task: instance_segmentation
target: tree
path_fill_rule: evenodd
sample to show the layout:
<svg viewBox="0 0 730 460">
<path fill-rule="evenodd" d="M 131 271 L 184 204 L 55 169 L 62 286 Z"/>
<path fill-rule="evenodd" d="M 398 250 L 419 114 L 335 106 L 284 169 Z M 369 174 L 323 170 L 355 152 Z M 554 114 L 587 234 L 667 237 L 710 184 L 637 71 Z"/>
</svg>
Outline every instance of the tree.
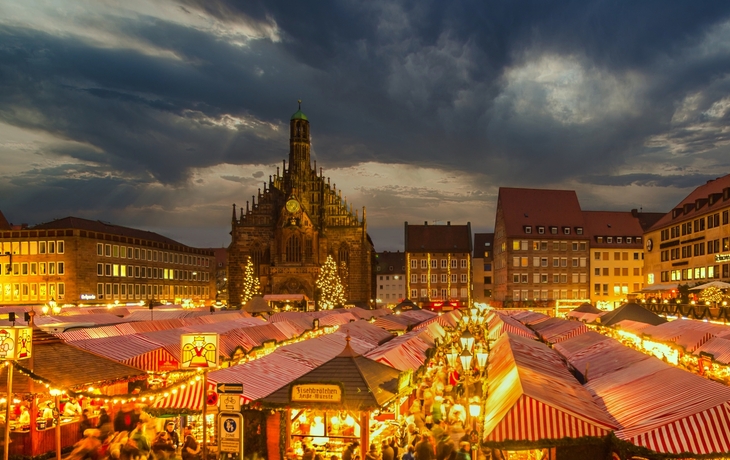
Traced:
<svg viewBox="0 0 730 460">
<path fill-rule="evenodd" d="M 241 301 L 244 305 L 254 296 L 260 293 L 260 283 L 258 277 L 254 272 L 254 265 L 252 261 L 249 255 L 244 274 L 243 287 L 243 292 Z"/>
<path fill-rule="evenodd" d="M 722 301 L 724 296 L 721 290 L 713 286 L 711 286 L 701 291 L 700 295 L 700 299 L 703 301 L 713 303 L 711 304 L 716 304 Z"/>
<path fill-rule="evenodd" d="M 346 300 L 344 294 L 344 289 L 338 274 L 337 265 L 332 257 L 328 256 L 324 265 L 320 268 L 320 272 L 316 284 L 320 294 L 320 309 L 332 309 L 337 305 L 344 304 Z"/>
</svg>

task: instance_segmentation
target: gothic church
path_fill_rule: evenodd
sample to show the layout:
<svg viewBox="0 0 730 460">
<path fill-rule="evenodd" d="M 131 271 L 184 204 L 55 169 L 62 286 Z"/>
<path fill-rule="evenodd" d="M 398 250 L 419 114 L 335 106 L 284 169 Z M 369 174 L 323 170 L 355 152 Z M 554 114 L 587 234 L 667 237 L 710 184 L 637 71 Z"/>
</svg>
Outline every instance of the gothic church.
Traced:
<svg viewBox="0 0 730 460">
<path fill-rule="evenodd" d="M 229 305 L 240 306 L 246 262 L 250 256 L 260 279 L 262 294 L 305 294 L 309 299 L 317 300 L 316 282 L 320 269 L 329 254 L 336 260 L 348 303 L 364 304 L 372 298 L 372 280 L 371 271 L 373 244 L 367 233 L 366 212 L 363 206 L 362 217 L 342 196 L 317 167 L 310 164 L 310 126 L 306 115 L 300 109 L 291 118 L 289 164 L 284 161 L 281 175 L 278 166 L 276 173 L 252 201 L 247 203 L 237 216 L 235 203 L 233 207 L 231 243 L 228 249 L 228 277 Z"/>
</svg>

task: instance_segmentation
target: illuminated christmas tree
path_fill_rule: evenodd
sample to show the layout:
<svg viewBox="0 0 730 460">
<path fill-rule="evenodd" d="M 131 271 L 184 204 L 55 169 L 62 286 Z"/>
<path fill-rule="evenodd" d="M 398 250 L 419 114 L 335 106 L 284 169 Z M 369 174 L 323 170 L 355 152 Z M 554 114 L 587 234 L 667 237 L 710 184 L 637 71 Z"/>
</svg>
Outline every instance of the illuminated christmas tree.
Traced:
<svg viewBox="0 0 730 460">
<path fill-rule="evenodd" d="M 321 309 L 331 309 L 338 305 L 344 304 L 346 300 L 344 294 L 344 289 L 338 274 L 337 265 L 332 257 L 328 256 L 326 262 L 320 269 L 320 273 L 318 278 L 316 284 L 320 292 L 319 304 Z"/>
<path fill-rule="evenodd" d="M 248 259 L 244 274 L 243 287 L 242 299 L 241 300 L 244 305 L 254 296 L 260 294 L 260 283 L 258 278 L 254 272 L 254 265 L 252 261 L 250 255 Z"/>
<path fill-rule="evenodd" d="M 712 286 L 701 291 L 700 296 L 700 300 L 714 304 L 718 303 L 722 301 L 724 296 L 721 290 L 716 287 Z"/>
</svg>

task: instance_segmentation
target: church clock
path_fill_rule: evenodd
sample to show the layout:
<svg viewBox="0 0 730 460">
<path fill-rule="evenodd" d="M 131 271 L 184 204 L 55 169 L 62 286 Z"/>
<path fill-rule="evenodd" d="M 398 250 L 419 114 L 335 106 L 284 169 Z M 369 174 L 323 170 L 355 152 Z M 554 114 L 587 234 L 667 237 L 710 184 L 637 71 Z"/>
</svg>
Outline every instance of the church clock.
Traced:
<svg viewBox="0 0 730 460">
<path fill-rule="evenodd" d="M 285 206 L 287 211 L 290 213 L 295 213 L 300 210 L 300 205 L 298 201 L 294 199 L 291 199 L 287 201 Z"/>
</svg>

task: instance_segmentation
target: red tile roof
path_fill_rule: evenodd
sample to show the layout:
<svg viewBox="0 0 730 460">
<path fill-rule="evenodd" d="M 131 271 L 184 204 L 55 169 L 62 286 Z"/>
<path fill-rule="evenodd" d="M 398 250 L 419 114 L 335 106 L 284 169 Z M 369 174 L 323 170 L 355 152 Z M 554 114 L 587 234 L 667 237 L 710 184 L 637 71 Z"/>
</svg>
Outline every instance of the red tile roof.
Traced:
<svg viewBox="0 0 730 460">
<path fill-rule="evenodd" d="M 730 174 L 718 178 L 698 187 L 683 200 L 671 211 L 666 214 L 653 225 L 650 230 L 658 229 L 670 225 L 674 225 L 720 209 L 730 206 Z M 677 215 L 673 217 L 675 211 Z"/>
<path fill-rule="evenodd" d="M 474 251 L 473 258 L 484 258 L 484 250 L 489 251 L 490 255 L 488 259 L 492 259 L 492 254 L 494 242 L 494 233 L 474 233 Z"/>
<path fill-rule="evenodd" d="M 43 229 L 77 229 L 141 239 L 177 246 L 193 248 L 153 232 L 125 227 L 100 221 L 96 221 L 70 216 L 65 218 L 55 220 L 45 223 L 36 225 L 30 228 L 34 230 Z"/>
<path fill-rule="evenodd" d="M 639 220 L 630 212 L 596 211 L 583 211 L 584 220 L 586 227 L 585 232 L 592 240 L 591 247 L 617 247 L 617 243 L 598 243 L 595 238 L 596 236 L 629 237 L 640 237 L 644 234 Z M 622 247 L 634 247 L 641 248 L 643 244 L 641 242 L 637 243 L 629 244 L 622 243 Z"/>
<path fill-rule="evenodd" d="M 541 226 L 545 227 L 545 233 L 540 235 L 539 238 L 559 238 L 564 239 L 568 236 L 572 239 L 586 239 L 587 235 L 577 235 L 576 228 L 585 226 L 581 209 L 576 193 L 572 190 L 550 190 L 500 187 L 498 201 L 498 210 L 502 210 L 505 227 L 505 237 L 526 236 L 525 227 L 530 226 L 533 235 L 538 235 L 536 227 Z M 555 235 L 550 233 L 550 227 L 557 227 L 559 232 Z M 570 235 L 565 235 L 563 227 L 571 227 Z"/>
<path fill-rule="evenodd" d="M 463 225 L 409 225 L 406 221 L 405 226 L 405 248 L 406 252 L 416 253 L 420 252 L 471 253 L 471 228 L 470 223 Z"/>
</svg>

